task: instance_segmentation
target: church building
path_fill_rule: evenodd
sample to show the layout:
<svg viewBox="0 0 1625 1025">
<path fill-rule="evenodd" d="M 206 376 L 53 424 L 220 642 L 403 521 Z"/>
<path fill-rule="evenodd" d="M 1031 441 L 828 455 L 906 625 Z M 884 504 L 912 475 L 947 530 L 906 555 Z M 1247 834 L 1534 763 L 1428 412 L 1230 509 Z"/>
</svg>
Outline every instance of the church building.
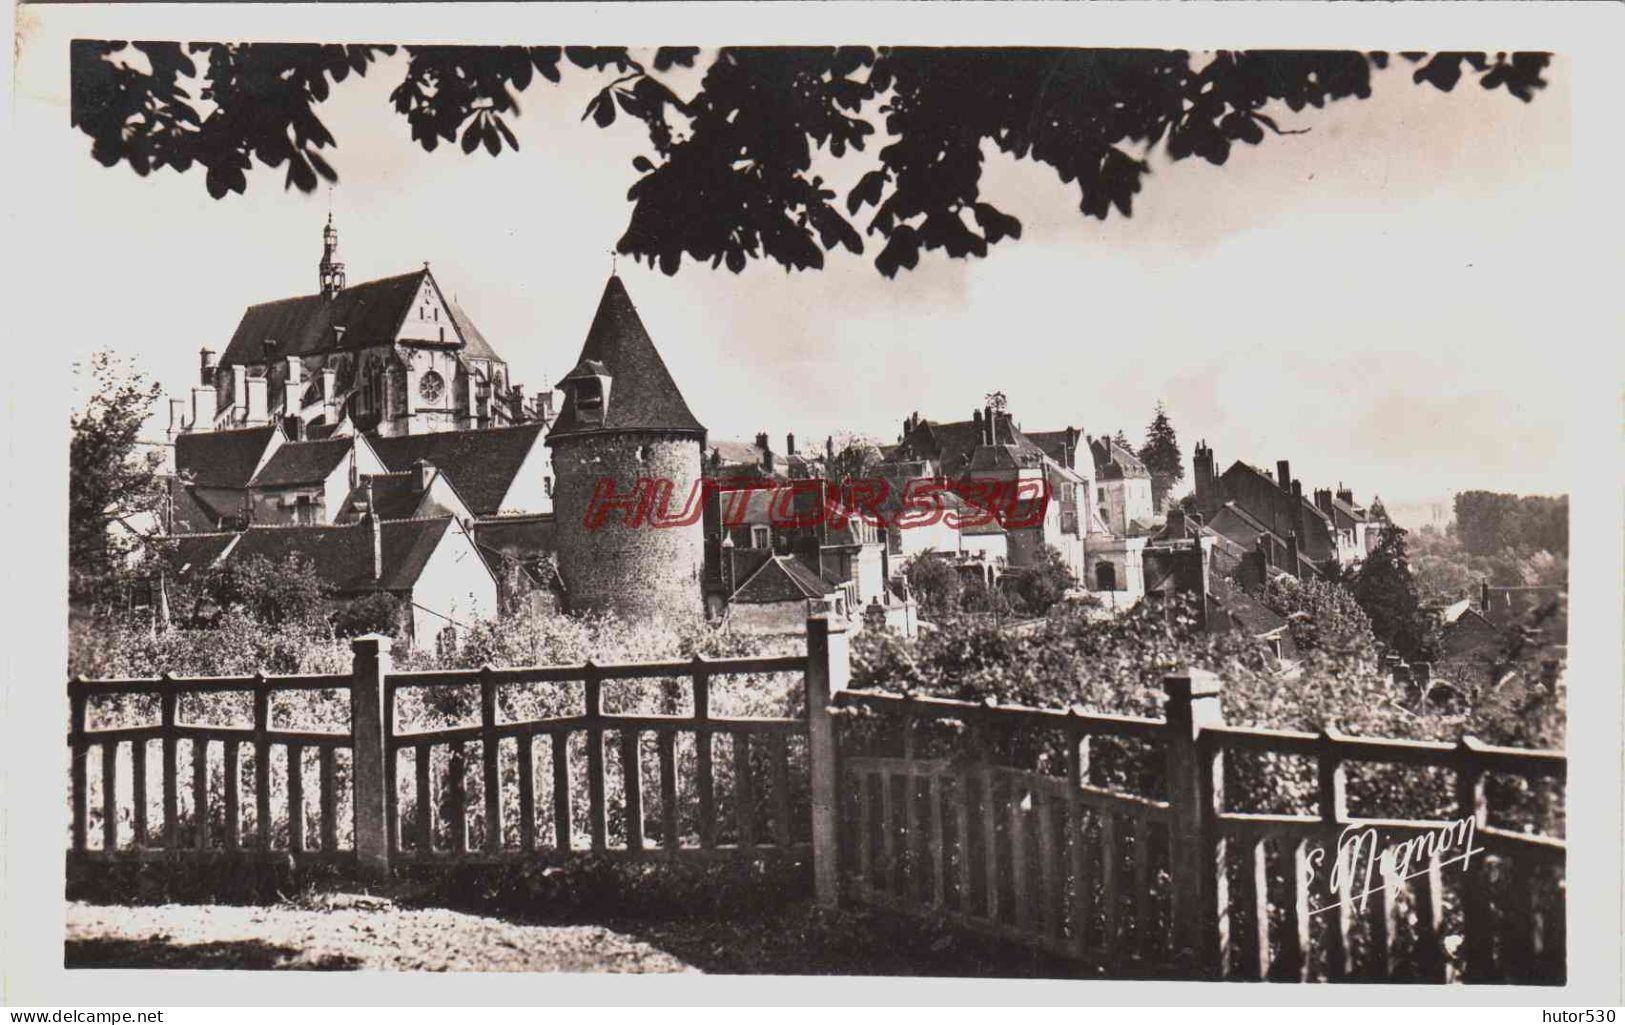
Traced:
<svg viewBox="0 0 1625 1025">
<path fill-rule="evenodd" d="M 386 437 L 501 426 L 551 418 L 551 393 L 543 393 L 527 406 L 522 389 L 510 381 L 508 367 L 457 303 L 446 294 L 426 263 L 418 270 L 349 286 L 338 251 L 338 234 L 329 215 L 318 272 L 318 292 L 248 306 L 220 357 L 207 347 L 201 351 L 199 379 L 189 400 L 171 400 L 170 435 L 281 423 L 294 441 L 346 433 L 371 433 Z"/>
</svg>

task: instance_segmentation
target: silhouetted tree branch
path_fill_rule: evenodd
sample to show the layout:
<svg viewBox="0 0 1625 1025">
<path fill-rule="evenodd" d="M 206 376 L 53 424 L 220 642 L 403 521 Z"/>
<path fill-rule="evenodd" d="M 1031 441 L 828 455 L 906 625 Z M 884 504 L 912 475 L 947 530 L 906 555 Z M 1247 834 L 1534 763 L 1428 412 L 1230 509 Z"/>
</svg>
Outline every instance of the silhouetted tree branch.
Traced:
<svg viewBox="0 0 1625 1025">
<path fill-rule="evenodd" d="M 554 84 L 571 68 L 610 77 L 582 114 L 604 128 L 623 115 L 644 122 L 651 151 L 633 159 L 632 214 L 617 248 L 672 275 L 686 256 L 739 272 L 750 259 L 769 259 L 789 269 L 821 269 L 826 250 L 864 251 L 863 234 L 878 237 L 875 266 L 888 277 L 917 264 L 922 250 L 977 257 L 1005 238 L 1020 238 L 1022 224 L 981 194 L 981 170 L 988 149 L 1044 164 L 1077 192 L 1080 212 L 1103 220 L 1113 208 L 1129 217 L 1157 145 L 1174 161 L 1194 156 L 1222 166 L 1234 146 L 1305 129 L 1282 127 L 1270 111 L 1294 111 L 1370 94 L 1371 70 L 1387 66 L 1387 54 L 1340 51 L 1186 51 L 1010 48 L 729 47 L 715 52 L 694 94 L 682 98 L 667 79 L 675 68 L 695 68 L 698 47 L 660 47 L 646 64 L 621 47 L 409 46 L 404 79 L 390 98 L 425 151 L 448 141 L 495 156 L 520 144 L 508 121 L 519 109 L 516 96 L 539 76 Z M 334 86 L 396 51 L 388 45 L 238 44 L 76 40 L 72 45 L 72 124 L 93 138 L 92 156 L 110 167 L 124 161 L 138 174 L 202 165 L 211 197 L 243 192 L 252 162 L 287 168 L 286 185 L 308 192 L 338 174 L 321 153 L 336 142 L 315 112 Z M 1449 92 L 1467 75 L 1528 102 L 1545 83 L 1546 53 L 1406 53 L 1415 80 Z M 885 138 L 844 202 L 813 168 L 864 150 L 877 134 L 877 119 Z M 187 85 L 200 82 L 198 107 Z"/>
</svg>

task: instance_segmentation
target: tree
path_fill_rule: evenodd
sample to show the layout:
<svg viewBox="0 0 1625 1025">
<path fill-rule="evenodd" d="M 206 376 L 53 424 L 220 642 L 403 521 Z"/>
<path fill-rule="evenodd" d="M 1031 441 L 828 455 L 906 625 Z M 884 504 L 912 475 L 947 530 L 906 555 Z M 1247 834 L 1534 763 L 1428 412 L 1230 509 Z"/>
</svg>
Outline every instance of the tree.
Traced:
<svg viewBox="0 0 1625 1025">
<path fill-rule="evenodd" d="M 964 586 L 962 578 L 956 569 L 934 553 L 927 551 L 912 557 L 904 568 L 905 577 L 922 615 L 929 619 L 950 618 L 958 609 Z"/>
<path fill-rule="evenodd" d="M 863 435 L 843 432 L 831 438 L 830 447 L 834 454 L 825 469 L 827 478 L 833 483 L 839 484 L 848 481 L 866 480 L 872 478 L 883 457 L 878 444 L 873 439 Z"/>
<path fill-rule="evenodd" d="M 407 46 L 404 78 L 389 96 L 416 141 L 430 152 L 444 142 L 495 155 L 520 144 L 507 119 L 518 112 L 517 96 L 538 77 L 557 83 L 566 71 L 607 77 L 582 114 L 605 128 L 623 114 L 643 122 L 650 148 L 632 160 L 631 217 L 617 249 L 674 275 L 684 256 L 740 272 L 750 260 L 767 259 L 793 269 L 821 269 L 826 250 L 865 251 L 864 233 L 879 240 L 874 266 L 888 277 L 917 265 L 922 251 L 968 258 L 1021 235 L 1022 224 L 981 193 L 981 172 L 987 151 L 1042 164 L 1077 191 L 1080 213 L 1104 220 L 1114 208 L 1127 217 L 1157 154 L 1224 165 L 1234 145 L 1307 129 L 1279 125 L 1279 114 L 1370 95 L 1373 69 L 1388 67 L 1388 54 L 1345 51 L 1179 51 L 1051 48 L 727 47 L 713 53 L 697 87 L 678 95 L 701 53 L 696 47 L 661 47 L 646 60 L 623 47 Z M 244 192 L 253 163 L 286 170 L 286 186 L 308 192 L 339 175 L 322 153 L 338 143 L 316 112 L 338 84 L 363 75 L 395 46 L 75 41 L 71 45 L 71 123 L 93 139 L 92 156 L 108 167 L 124 162 L 138 174 L 201 167 L 211 197 Z M 1527 102 L 1544 84 L 1547 53 L 1405 53 L 1414 80 L 1450 92 L 1465 76 Z M 823 176 L 830 164 L 863 152 L 876 138 L 883 140 L 841 204 Z M 873 208 L 861 235 L 854 222 L 865 207 Z M 205 114 L 191 103 L 193 89 L 210 108 Z"/>
<path fill-rule="evenodd" d="M 1410 570 L 1406 541 L 1407 531 L 1392 525 L 1384 533 L 1382 541 L 1366 558 L 1354 576 L 1351 589 L 1360 607 L 1368 617 L 1375 637 L 1407 660 L 1431 660 L 1434 656 L 1433 630 L 1430 618 L 1421 608 L 1415 581 Z"/>
<path fill-rule="evenodd" d="M 1170 492 L 1184 476 L 1181 453 L 1175 431 L 1168 417 L 1163 403 L 1159 400 L 1155 408 L 1155 414 L 1146 431 L 1146 441 L 1139 451 L 1139 457 L 1151 474 L 1154 506 L 1159 509 L 1163 508 Z"/>
<path fill-rule="evenodd" d="M 1369 662 L 1374 661 L 1374 638 L 1370 619 L 1353 594 L 1343 585 L 1310 577 L 1302 580 L 1289 576 L 1282 576 L 1268 582 L 1259 597 L 1263 604 L 1287 619 L 1294 644 L 1300 653 L 1320 652 L 1341 658 Z"/>
<path fill-rule="evenodd" d="M 107 600 L 133 545 L 128 534 L 114 535 L 112 524 L 149 510 L 155 505 L 160 458 L 156 452 L 139 453 L 139 433 L 159 392 L 159 386 L 116 356 L 102 351 L 92 356 L 88 369 L 80 364 L 75 370 L 89 376 L 88 396 L 82 408 L 71 416 L 69 487 L 69 547 L 70 595 L 75 602 Z"/>
<path fill-rule="evenodd" d="M 1043 615 L 1071 589 L 1076 586 L 1076 580 L 1063 555 L 1052 546 L 1046 545 L 1038 561 L 1011 574 L 1005 584 L 1006 590 L 1018 598 L 1028 614 Z"/>
</svg>

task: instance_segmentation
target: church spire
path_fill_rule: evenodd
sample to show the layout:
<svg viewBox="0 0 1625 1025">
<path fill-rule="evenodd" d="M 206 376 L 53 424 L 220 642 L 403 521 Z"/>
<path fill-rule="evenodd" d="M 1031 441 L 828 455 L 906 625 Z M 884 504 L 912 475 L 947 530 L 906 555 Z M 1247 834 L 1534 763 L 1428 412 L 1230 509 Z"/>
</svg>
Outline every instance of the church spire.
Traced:
<svg viewBox="0 0 1625 1025">
<path fill-rule="evenodd" d="M 323 234 L 323 253 L 319 268 L 320 293 L 326 298 L 331 299 L 345 287 L 345 265 L 339 260 L 338 247 L 338 235 L 330 210 Z"/>
</svg>

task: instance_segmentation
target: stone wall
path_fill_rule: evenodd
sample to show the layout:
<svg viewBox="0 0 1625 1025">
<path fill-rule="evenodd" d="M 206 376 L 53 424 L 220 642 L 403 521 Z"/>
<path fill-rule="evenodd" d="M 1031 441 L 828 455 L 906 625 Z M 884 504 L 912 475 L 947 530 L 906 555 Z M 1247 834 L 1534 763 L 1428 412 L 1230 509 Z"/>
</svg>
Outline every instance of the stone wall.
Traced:
<svg viewBox="0 0 1625 1025">
<path fill-rule="evenodd" d="M 699 437 L 674 437 L 663 433 L 617 432 L 566 437 L 552 441 L 555 525 L 559 571 L 566 590 L 566 603 L 571 611 L 611 612 L 633 622 L 666 615 L 688 616 L 703 613 L 701 575 L 704 557 L 703 528 L 699 518 L 690 526 L 656 528 L 646 524 L 630 527 L 619 513 L 610 515 L 601 525 L 590 529 L 584 521 L 599 480 L 612 481 L 616 497 L 633 495 L 640 477 L 673 482 L 672 515 L 678 514 L 702 474 L 702 453 Z"/>
</svg>

